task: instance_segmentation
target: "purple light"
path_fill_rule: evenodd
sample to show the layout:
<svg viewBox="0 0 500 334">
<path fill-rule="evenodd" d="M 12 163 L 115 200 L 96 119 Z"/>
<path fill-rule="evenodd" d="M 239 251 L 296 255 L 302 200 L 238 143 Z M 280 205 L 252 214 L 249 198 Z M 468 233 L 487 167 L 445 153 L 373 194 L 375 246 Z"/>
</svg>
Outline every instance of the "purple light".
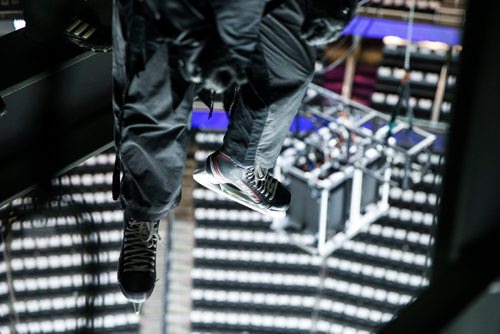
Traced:
<svg viewBox="0 0 500 334">
<path fill-rule="evenodd" d="M 354 35 L 376 39 L 382 39 L 387 36 L 395 36 L 406 39 L 408 27 L 408 22 L 377 18 L 361 17 L 355 17 L 345 30 L 343 34 L 348 35 Z M 414 23 L 413 38 L 411 39 L 415 42 L 422 41 L 436 41 L 452 45 L 461 44 L 461 29 L 456 28 L 432 25 L 433 24 Z"/>
</svg>

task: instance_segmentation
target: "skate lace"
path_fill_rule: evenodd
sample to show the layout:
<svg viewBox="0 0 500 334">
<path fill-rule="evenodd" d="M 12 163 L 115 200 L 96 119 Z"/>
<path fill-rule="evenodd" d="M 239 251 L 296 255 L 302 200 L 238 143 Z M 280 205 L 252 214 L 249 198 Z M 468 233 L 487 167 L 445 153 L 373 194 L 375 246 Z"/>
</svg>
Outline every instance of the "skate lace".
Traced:
<svg viewBox="0 0 500 334">
<path fill-rule="evenodd" d="M 258 192 L 269 198 L 270 200 L 274 199 L 276 192 L 278 184 L 278 180 L 277 180 L 269 174 L 267 170 L 259 166 L 251 167 L 246 174 L 248 180 L 254 187 Z"/>
<path fill-rule="evenodd" d="M 124 237 L 124 271 L 147 271 L 154 272 L 157 242 L 162 240 L 161 239 L 158 232 L 159 221 L 151 222 L 145 222 L 130 220 L 126 225 Z"/>
</svg>

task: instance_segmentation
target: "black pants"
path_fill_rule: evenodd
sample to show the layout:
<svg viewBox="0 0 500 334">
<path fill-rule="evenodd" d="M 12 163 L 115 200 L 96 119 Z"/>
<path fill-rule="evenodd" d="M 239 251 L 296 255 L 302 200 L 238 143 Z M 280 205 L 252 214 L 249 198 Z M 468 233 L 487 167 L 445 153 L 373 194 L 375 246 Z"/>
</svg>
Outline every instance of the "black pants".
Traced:
<svg viewBox="0 0 500 334">
<path fill-rule="evenodd" d="M 123 174 L 120 186 L 120 202 L 128 215 L 139 220 L 155 220 L 160 218 L 179 203 L 191 120 L 192 102 L 199 90 L 194 84 L 184 81 L 176 69 L 176 60 L 169 51 L 169 45 L 162 37 L 155 25 L 129 7 L 131 0 L 116 1 L 113 26 L 114 50 L 113 72 L 114 84 L 115 142 Z M 259 46 L 249 78 L 249 82 L 241 87 L 235 97 L 230 116 L 230 124 L 224 139 L 223 149 L 243 165 L 259 165 L 265 168 L 272 168 L 275 164 L 287 133 L 309 83 L 314 69 L 315 51 L 300 38 L 300 30 L 304 17 L 300 0 L 291 0 L 262 18 Z M 137 66 L 137 57 L 141 57 L 143 66 Z"/>
</svg>

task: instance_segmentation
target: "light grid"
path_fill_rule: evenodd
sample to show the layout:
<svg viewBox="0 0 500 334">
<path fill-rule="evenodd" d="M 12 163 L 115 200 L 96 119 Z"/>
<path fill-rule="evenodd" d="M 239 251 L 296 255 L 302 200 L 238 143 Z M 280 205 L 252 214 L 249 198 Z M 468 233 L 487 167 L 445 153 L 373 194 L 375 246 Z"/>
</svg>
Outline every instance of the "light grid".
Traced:
<svg viewBox="0 0 500 334">
<path fill-rule="evenodd" d="M 140 320 L 118 288 L 116 272 L 122 235 L 123 214 L 111 197 L 112 174 L 114 163 L 114 153 L 107 152 L 91 158 L 54 181 L 52 196 L 47 200 L 43 201 L 33 193 L 15 200 L 7 207 L 2 208 L 1 213 L 3 232 L 6 242 L 0 244 L 0 333 L 50 333 L 103 332 L 138 333 Z M 11 279 L 7 280 L 8 273 Z"/>
<path fill-rule="evenodd" d="M 390 191 L 390 208 L 386 215 L 369 226 L 323 262 L 320 257 L 313 256 L 290 244 L 287 238 L 270 229 L 271 219 L 245 208 L 201 187 L 193 189 L 195 208 L 194 215 L 196 220 L 194 257 L 191 324 L 191 333 L 371 333 L 394 316 L 400 308 L 410 302 L 428 282 L 429 250 L 440 177 L 436 173 L 441 162 L 438 154 L 417 158 L 431 163 L 431 169 L 418 186 L 405 190 L 393 187 Z M 200 167 L 208 155 L 221 144 L 223 133 L 203 131 L 196 134 L 195 139 L 199 149 L 194 156 Z M 314 236 L 294 231 L 295 237 L 311 242 Z M 394 178 L 401 178 L 403 174 L 399 167 L 393 167 Z"/>
</svg>

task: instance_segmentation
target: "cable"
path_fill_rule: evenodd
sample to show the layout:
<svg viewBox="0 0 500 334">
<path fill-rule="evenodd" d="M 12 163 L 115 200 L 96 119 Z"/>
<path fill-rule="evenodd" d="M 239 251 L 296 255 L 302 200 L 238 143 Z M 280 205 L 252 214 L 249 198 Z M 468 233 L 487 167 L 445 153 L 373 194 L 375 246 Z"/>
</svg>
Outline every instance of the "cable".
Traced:
<svg viewBox="0 0 500 334">
<path fill-rule="evenodd" d="M 414 19 L 415 15 L 416 0 L 412 0 L 411 6 L 410 8 L 408 29 L 407 34 L 407 39 L 406 37 L 407 42 L 405 52 L 404 67 L 405 71 L 409 72 L 410 70 L 411 45 L 411 43 L 413 36 Z"/>
<path fill-rule="evenodd" d="M 386 141 L 392 136 L 396 123 L 397 116 L 404 102 L 406 106 L 409 126 L 409 130 L 412 130 L 413 126 L 413 109 L 410 102 L 411 93 L 410 92 L 410 71 L 411 49 L 413 34 L 414 19 L 415 15 L 416 0 L 412 0 L 408 21 L 408 27 L 405 52 L 404 67 L 405 74 L 401 82 L 401 84 L 398 90 L 398 102 L 393 108 L 390 121 L 388 125 L 389 129 L 386 136 Z"/>
</svg>

